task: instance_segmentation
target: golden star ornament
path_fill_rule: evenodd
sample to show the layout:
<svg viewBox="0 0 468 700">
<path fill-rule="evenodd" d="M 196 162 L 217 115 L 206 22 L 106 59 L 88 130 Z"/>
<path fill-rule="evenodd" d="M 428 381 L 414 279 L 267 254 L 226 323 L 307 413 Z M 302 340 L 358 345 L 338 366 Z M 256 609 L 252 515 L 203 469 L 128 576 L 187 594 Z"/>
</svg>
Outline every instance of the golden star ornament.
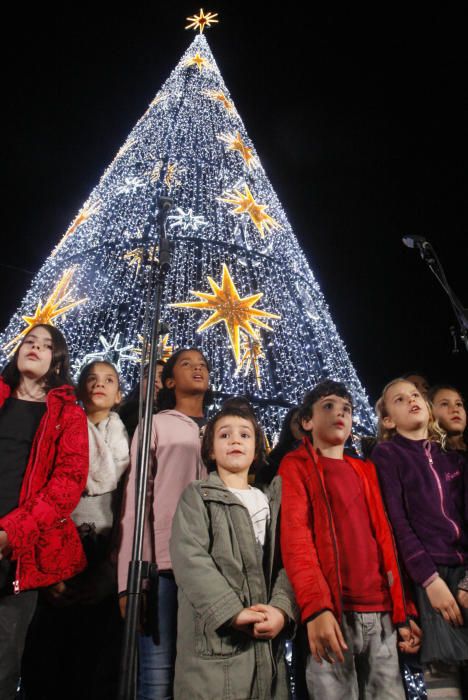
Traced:
<svg viewBox="0 0 468 700">
<path fill-rule="evenodd" d="M 223 263 L 221 287 L 210 276 L 206 277 L 214 294 L 194 291 L 190 293 L 202 300 L 185 302 L 171 304 L 171 307 L 213 310 L 212 315 L 197 328 L 197 332 L 202 332 L 223 321 L 228 333 L 233 353 L 237 364 L 240 360 L 240 330 L 244 331 L 251 336 L 256 338 L 256 332 L 253 326 L 258 326 L 270 331 L 273 330 L 259 318 L 281 319 L 279 315 L 264 310 L 253 308 L 256 303 L 264 296 L 262 292 L 241 298 L 236 287 L 226 264 Z"/>
</svg>

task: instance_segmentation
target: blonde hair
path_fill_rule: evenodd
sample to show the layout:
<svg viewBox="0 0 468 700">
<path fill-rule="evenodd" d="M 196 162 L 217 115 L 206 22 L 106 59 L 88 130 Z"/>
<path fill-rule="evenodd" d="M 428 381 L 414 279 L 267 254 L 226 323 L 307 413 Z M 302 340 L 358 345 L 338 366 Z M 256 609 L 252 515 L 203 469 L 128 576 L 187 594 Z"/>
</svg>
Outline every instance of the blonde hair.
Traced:
<svg viewBox="0 0 468 700">
<path fill-rule="evenodd" d="M 396 428 L 389 428 L 385 427 L 383 422 L 386 417 L 390 417 L 385 400 L 386 394 L 391 387 L 398 383 L 402 382 L 411 384 L 413 383 L 404 378 L 399 377 L 391 381 L 385 386 L 379 399 L 376 404 L 375 408 L 378 419 L 378 438 L 379 442 L 391 439 L 394 435 L 398 432 Z M 444 449 L 446 444 L 447 435 L 433 416 L 431 404 L 421 395 L 427 406 L 429 415 L 428 428 L 428 440 L 439 443 Z"/>
</svg>

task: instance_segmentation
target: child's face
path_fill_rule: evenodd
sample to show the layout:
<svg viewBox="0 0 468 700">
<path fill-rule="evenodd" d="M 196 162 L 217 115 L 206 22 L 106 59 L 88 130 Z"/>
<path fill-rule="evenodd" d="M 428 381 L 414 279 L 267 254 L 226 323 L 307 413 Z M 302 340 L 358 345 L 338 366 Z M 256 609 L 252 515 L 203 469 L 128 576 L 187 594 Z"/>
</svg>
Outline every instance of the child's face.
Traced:
<svg viewBox="0 0 468 700">
<path fill-rule="evenodd" d="M 170 389 L 175 388 L 181 393 L 204 393 L 208 390 L 209 382 L 209 373 L 206 361 L 198 351 L 192 350 L 188 350 L 180 354 L 173 368 L 173 376 L 166 380 L 166 387 Z"/>
<path fill-rule="evenodd" d="M 250 420 L 237 416 L 224 416 L 217 421 L 214 428 L 213 447 L 211 458 L 215 461 L 218 472 L 222 475 L 222 472 L 237 473 L 247 473 L 255 458 L 255 432 L 253 424 Z"/>
<path fill-rule="evenodd" d="M 25 376 L 34 380 L 40 379 L 46 375 L 50 368 L 53 354 L 53 345 L 52 338 L 48 330 L 42 327 L 32 328 L 25 338 L 19 349 L 17 357 L 17 366 L 20 373 Z"/>
<path fill-rule="evenodd" d="M 313 406 L 312 418 L 302 421 L 302 427 L 307 432 L 311 431 L 314 445 L 321 449 L 334 446 L 344 445 L 351 432 L 352 420 L 352 405 L 348 399 L 333 394 L 320 398 Z"/>
<path fill-rule="evenodd" d="M 406 381 L 394 383 L 386 392 L 385 395 L 385 407 L 388 415 L 382 421 L 385 428 L 390 430 L 395 429 L 400 432 L 410 432 L 418 430 L 428 425 L 429 419 L 429 411 L 426 402 L 414 384 Z"/>
<path fill-rule="evenodd" d="M 97 410 L 101 411 L 110 410 L 121 401 L 121 396 L 118 378 L 114 369 L 107 364 L 98 362 L 93 365 L 89 374 L 86 380 L 85 389 L 86 395 L 83 400 L 86 411 Z"/>
<path fill-rule="evenodd" d="M 434 417 L 438 420 L 441 427 L 450 434 L 461 434 L 465 430 L 467 420 L 466 411 L 461 397 L 459 393 L 450 389 L 441 389 L 435 394 L 432 405 Z"/>
</svg>

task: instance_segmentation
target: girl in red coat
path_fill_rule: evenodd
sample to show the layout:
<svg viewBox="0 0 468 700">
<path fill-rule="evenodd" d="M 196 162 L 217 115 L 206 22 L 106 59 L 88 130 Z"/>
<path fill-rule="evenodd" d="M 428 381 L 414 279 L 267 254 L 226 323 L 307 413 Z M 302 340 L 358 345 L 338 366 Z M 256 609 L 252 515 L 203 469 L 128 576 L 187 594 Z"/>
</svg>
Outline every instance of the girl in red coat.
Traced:
<svg viewBox="0 0 468 700">
<path fill-rule="evenodd" d="M 70 517 L 86 485 L 88 466 L 88 434 L 85 414 L 77 405 L 69 374 L 69 360 L 66 342 L 62 334 L 53 326 L 42 324 L 30 329 L 0 378 L 0 697 L 4 700 L 15 697 L 26 633 L 36 606 L 38 588 L 69 578 L 86 567 L 86 561 L 76 528 Z"/>
</svg>

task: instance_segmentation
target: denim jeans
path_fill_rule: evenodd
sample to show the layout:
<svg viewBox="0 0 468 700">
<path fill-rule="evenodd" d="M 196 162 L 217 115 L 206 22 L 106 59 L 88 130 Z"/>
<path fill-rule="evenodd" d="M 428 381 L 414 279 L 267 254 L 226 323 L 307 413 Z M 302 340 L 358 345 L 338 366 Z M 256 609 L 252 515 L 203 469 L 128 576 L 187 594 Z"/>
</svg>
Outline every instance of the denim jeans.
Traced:
<svg viewBox="0 0 468 700">
<path fill-rule="evenodd" d="M 360 613 L 344 612 L 341 626 L 348 649 L 344 654 L 344 663 L 337 662 L 333 665 L 325 661 L 319 664 L 309 655 L 306 671 L 307 686 L 310 698 L 332 700 L 396 700 L 405 700 L 405 694 L 399 668 L 397 645 L 397 634 L 393 627 L 390 615 L 386 613 Z"/>
<path fill-rule="evenodd" d="M 177 587 L 172 574 L 160 573 L 158 580 L 157 602 L 148 608 L 155 619 L 150 622 L 150 627 L 157 628 L 158 632 L 158 643 L 154 642 L 153 635 L 139 635 L 139 655 L 138 700 L 172 700 L 177 631 Z"/>
</svg>

